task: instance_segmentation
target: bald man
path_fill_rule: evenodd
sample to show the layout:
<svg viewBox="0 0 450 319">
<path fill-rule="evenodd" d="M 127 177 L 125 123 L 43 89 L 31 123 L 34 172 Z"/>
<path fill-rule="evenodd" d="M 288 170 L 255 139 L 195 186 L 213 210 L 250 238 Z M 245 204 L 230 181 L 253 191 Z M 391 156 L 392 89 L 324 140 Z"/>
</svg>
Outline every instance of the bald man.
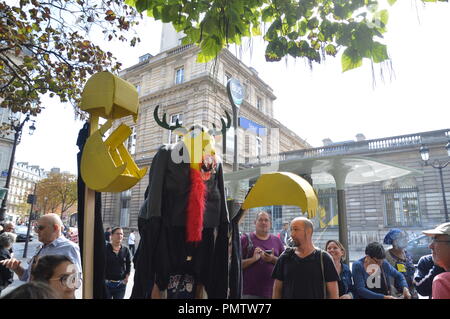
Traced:
<svg viewBox="0 0 450 319">
<path fill-rule="evenodd" d="M 22 267 L 21 263 L 22 262 L 14 258 L 5 260 L 0 262 L 6 267 L 14 271 L 21 281 L 30 281 L 30 276 L 31 268 L 40 256 L 49 255 L 64 255 L 70 258 L 77 268 L 77 271 L 81 273 L 81 261 L 79 247 L 75 244 L 62 236 L 62 232 L 63 224 L 59 216 L 55 214 L 46 214 L 39 219 L 35 227 L 35 231 L 38 235 L 38 239 L 42 244 L 37 248 L 35 256 L 31 259 L 27 268 Z"/>
<path fill-rule="evenodd" d="M 313 228 L 313 224 L 309 219 L 302 217 L 298 217 L 293 219 L 290 225 L 291 235 L 295 248 L 287 248 L 277 261 L 272 276 L 275 280 L 273 290 L 273 299 L 338 299 L 338 282 L 339 276 L 335 267 L 331 256 L 326 252 L 314 247 L 312 240 Z"/>
</svg>

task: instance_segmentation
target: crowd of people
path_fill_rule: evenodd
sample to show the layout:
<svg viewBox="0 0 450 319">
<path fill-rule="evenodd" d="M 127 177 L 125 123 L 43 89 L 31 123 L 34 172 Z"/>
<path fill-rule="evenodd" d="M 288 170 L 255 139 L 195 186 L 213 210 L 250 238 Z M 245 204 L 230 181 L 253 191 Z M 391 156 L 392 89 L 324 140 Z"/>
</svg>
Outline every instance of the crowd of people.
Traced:
<svg viewBox="0 0 450 319">
<path fill-rule="evenodd" d="M 386 234 L 383 244 L 393 246 L 386 251 L 382 243 L 374 242 L 368 244 L 365 250 L 365 256 L 353 262 L 351 269 L 345 262 L 347 253 L 343 245 L 337 240 L 328 240 L 323 250 L 314 246 L 312 238 L 314 227 L 311 221 L 301 216 L 291 221 L 289 233 L 285 223 L 278 237 L 269 234 L 271 226 L 270 213 L 262 211 L 255 216 L 255 232 L 242 234 L 241 238 L 243 265 L 243 288 L 244 298 L 307 299 L 418 299 L 420 295 L 435 299 L 450 299 L 450 223 L 441 224 L 437 228 L 422 232 L 433 240 L 430 245 L 433 254 L 421 257 L 416 268 L 407 249 L 408 235 L 404 230 L 392 229 Z"/>
<path fill-rule="evenodd" d="M 12 246 L 15 241 L 14 224 L 10 222 L 6 223 L 0 235 L 0 292 L 12 283 L 15 274 L 23 284 L 2 297 L 2 299 L 38 299 L 42 298 L 51 299 L 74 299 L 76 290 L 80 288 L 82 283 L 81 260 L 79 246 L 64 236 L 64 226 L 59 216 L 55 214 L 48 214 L 41 217 L 34 227 L 41 245 L 37 248 L 36 252 L 27 265 L 23 265 L 21 260 L 14 258 Z M 116 227 L 111 230 L 109 234 L 105 234 L 106 245 L 105 268 L 106 277 L 105 284 L 108 298 L 117 299 L 123 299 L 131 267 L 131 254 L 129 249 L 122 244 L 124 233 L 122 228 Z"/>
<path fill-rule="evenodd" d="M 351 267 L 346 262 L 347 249 L 337 240 L 329 240 L 321 250 L 313 244 L 314 224 L 305 217 L 296 217 L 289 223 L 285 223 L 279 236 L 270 235 L 272 224 L 270 212 L 260 211 L 256 215 L 254 232 L 241 234 L 243 281 L 243 299 L 250 299 L 417 299 L 420 295 L 435 299 L 450 299 L 450 223 L 445 223 L 423 233 L 431 238 L 432 255 L 423 256 L 415 267 L 407 248 L 408 236 L 405 231 L 398 229 L 391 229 L 384 238 L 383 243 L 373 242 L 368 244 L 365 250 L 365 256 L 353 262 Z M 12 248 L 15 241 L 14 224 L 6 223 L 0 234 L 0 292 L 13 282 L 14 273 L 25 283 L 2 297 L 2 299 L 24 298 L 73 299 L 82 282 L 80 253 L 78 245 L 62 236 L 63 225 L 58 215 L 48 214 L 41 217 L 35 225 L 35 230 L 41 243 L 36 253 L 30 260 L 27 266 L 15 258 Z M 123 300 L 130 274 L 132 258 L 134 254 L 135 237 L 133 229 L 128 239 L 128 246 L 123 245 L 124 232 L 121 227 L 108 228 L 105 233 L 106 253 L 105 285 L 109 298 Z M 392 246 L 387 251 L 383 244 Z"/>
</svg>

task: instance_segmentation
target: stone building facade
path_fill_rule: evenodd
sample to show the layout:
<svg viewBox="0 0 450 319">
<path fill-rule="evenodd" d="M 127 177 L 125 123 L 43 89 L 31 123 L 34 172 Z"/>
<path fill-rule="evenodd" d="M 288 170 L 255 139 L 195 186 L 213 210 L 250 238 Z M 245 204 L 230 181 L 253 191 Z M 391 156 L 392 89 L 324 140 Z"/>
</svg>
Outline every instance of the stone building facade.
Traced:
<svg viewBox="0 0 450 319">
<path fill-rule="evenodd" d="M 354 141 L 334 143 L 328 140 L 323 142 L 326 146 L 321 147 L 282 153 L 278 155 L 278 160 L 325 159 L 331 156 L 360 156 L 387 163 L 417 170 L 424 173 L 418 176 L 410 176 L 357 186 L 346 187 L 345 192 L 349 245 L 351 257 L 361 257 L 362 251 L 368 243 L 375 241 L 382 242 L 385 235 L 392 228 L 402 228 L 410 235 L 410 239 L 420 236 L 422 230 L 433 228 L 439 224 L 445 222 L 444 203 L 439 171 L 428 164 L 438 159 L 443 163 L 450 161 L 446 147 L 450 139 L 450 129 L 442 130 L 368 140 L 358 138 Z M 317 215 L 314 220 L 315 228 L 314 241 L 316 245 L 323 248 L 327 240 L 339 238 L 337 218 L 337 193 L 334 185 L 319 185 L 314 183 L 314 175 L 312 175 L 312 183 L 318 194 L 320 204 L 325 210 L 325 216 Z M 450 165 L 442 170 L 446 200 L 450 205 Z M 430 157 L 427 166 L 421 158 L 419 151 L 422 145 L 429 147 Z M 292 216 L 302 214 L 298 208 L 281 206 L 283 207 L 272 207 L 272 210 L 288 210 Z M 250 223 L 248 221 L 241 230 L 248 232 Z M 277 233 L 280 229 L 281 221 L 272 232 Z M 263 164 L 274 160 L 262 158 Z M 288 217 L 285 211 L 281 216 Z"/>
<path fill-rule="evenodd" d="M 20 215 L 28 214 L 30 205 L 27 204 L 27 195 L 34 193 L 34 188 L 36 184 L 47 176 L 45 170 L 36 165 L 31 165 L 27 162 L 15 162 L 13 168 L 8 196 L 7 209 L 7 213 L 11 216 L 17 217 Z"/>
<path fill-rule="evenodd" d="M 213 122 L 220 128 L 220 118 L 225 116 L 225 110 L 232 116 L 232 111 L 226 90 L 227 81 L 232 77 L 240 81 L 245 90 L 245 98 L 240 108 L 239 115 L 238 142 L 238 162 L 242 164 L 249 163 L 250 158 L 260 158 L 282 152 L 310 147 L 305 141 L 283 125 L 273 117 L 275 95 L 270 87 L 258 75 L 257 71 L 248 67 L 227 50 L 223 50 L 217 59 L 207 63 L 196 63 L 198 48 L 192 45 L 183 46 L 179 45 L 162 52 L 155 56 L 148 54 L 141 57 L 139 63 L 123 71 L 120 76 L 137 87 L 139 94 L 140 106 L 138 122 L 134 123 L 131 118 L 125 118 L 123 122 L 133 128 L 133 133 L 127 143 L 129 150 L 139 167 L 150 166 L 154 155 L 162 144 L 175 142 L 179 139 L 175 134 L 158 126 L 153 117 L 154 108 L 159 104 L 159 118 L 165 113 L 168 124 L 173 124 L 177 121 L 188 127 L 196 123 L 212 129 Z M 119 225 L 126 228 L 137 228 L 137 215 L 144 198 L 144 193 L 148 183 L 148 176 L 144 178 L 130 190 L 120 193 L 105 193 L 102 198 L 103 219 L 105 226 Z M 232 170 L 234 139 L 232 127 L 227 133 L 226 152 L 223 156 L 223 137 L 216 137 L 216 149 L 223 160 L 225 172 Z"/>
</svg>

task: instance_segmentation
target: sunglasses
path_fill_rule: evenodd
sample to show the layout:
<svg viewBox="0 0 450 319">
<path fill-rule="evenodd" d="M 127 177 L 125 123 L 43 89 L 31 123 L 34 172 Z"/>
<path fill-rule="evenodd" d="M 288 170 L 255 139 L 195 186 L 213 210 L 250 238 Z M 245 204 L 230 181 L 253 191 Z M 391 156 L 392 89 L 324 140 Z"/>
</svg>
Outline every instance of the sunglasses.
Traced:
<svg viewBox="0 0 450 319">
<path fill-rule="evenodd" d="M 49 279 L 52 280 L 59 280 L 63 286 L 64 286 L 71 289 L 76 289 L 80 288 L 82 281 L 81 277 L 81 273 L 75 272 L 76 273 L 62 275 L 60 278 Z"/>
<path fill-rule="evenodd" d="M 35 231 L 40 231 L 44 229 L 45 229 L 46 226 L 42 225 L 38 225 L 34 226 Z"/>
<path fill-rule="evenodd" d="M 431 240 L 432 243 L 446 242 L 450 242 L 450 240 L 437 240 L 436 237 L 432 237 Z"/>
</svg>

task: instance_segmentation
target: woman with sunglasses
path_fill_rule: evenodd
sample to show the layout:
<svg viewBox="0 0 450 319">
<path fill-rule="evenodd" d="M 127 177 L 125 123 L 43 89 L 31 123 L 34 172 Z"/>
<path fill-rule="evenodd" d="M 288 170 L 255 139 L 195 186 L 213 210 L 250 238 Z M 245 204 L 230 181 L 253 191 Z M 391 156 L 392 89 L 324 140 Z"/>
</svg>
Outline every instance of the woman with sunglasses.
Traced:
<svg viewBox="0 0 450 319">
<path fill-rule="evenodd" d="M 40 281 L 46 283 L 55 290 L 61 299 L 75 299 L 75 290 L 81 286 L 81 279 L 80 274 L 76 270 L 75 266 L 67 256 L 61 255 L 47 255 L 39 258 L 36 264 L 31 271 L 31 281 Z"/>
<path fill-rule="evenodd" d="M 391 296 L 391 286 L 390 277 L 393 277 L 395 281 L 395 287 L 399 288 L 403 293 L 403 299 L 411 299 L 411 297 L 406 280 L 403 275 L 394 268 L 385 260 L 386 256 L 384 248 L 380 243 L 374 242 L 367 245 L 365 252 L 366 256 L 353 263 L 352 270 L 356 297 L 362 299 L 402 299 Z"/>
</svg>

